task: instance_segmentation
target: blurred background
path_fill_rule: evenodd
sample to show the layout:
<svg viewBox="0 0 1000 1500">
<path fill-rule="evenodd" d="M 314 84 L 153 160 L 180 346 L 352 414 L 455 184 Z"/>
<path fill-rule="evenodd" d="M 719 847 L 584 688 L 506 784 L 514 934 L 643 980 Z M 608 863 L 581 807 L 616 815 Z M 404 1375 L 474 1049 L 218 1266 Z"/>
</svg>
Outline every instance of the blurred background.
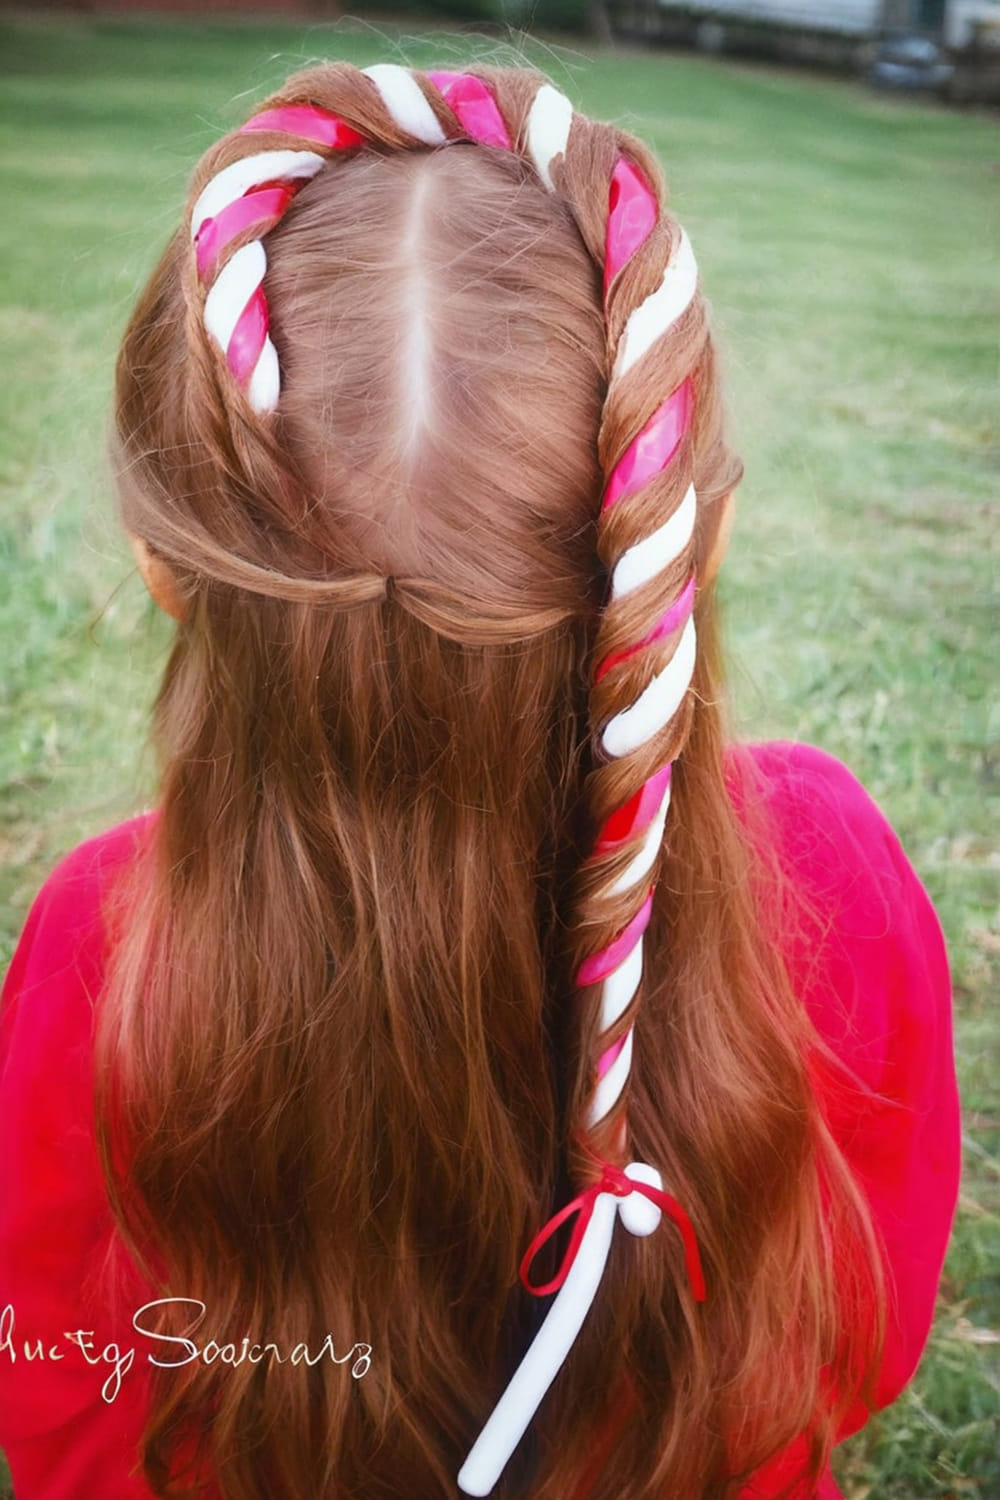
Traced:
<svg viewBox="0 0 1000 1500">
<path fill-rule="evenodd" d="M 1000 1500 L 1000 1029 L 995 1006 L 1000 965 L 1000 721 L 997 686 L 1000 406 L 1000 5 L 978 0 L 716 0 L 397 0 L 391 10 L 363 4 L 174 0 L 172 4 L 0 8 L 0 971 L 5 967 L 33 896 L 61 853 L 148 803 L 154 788 L 144 729 L 171 632 L 147 600 L 115 522 L 103 451 L 115 351 L 136 294 L 180 216 L 188 174 L 202 151 L 292 70 L 320 57 L 454 67 L 473 60 L 539 65 L 581 110 L 635 131 L 660 154 L 676 214 L 692 237 L 726 363 L 734 441 L 747 462 L 733 545 L 723 576 L 737 733 L 811 740 L 846 760 L 888 813 L 943 917 L 955 978 L 958 1061 L 964 1101 L 965 1181 L 931 1344 L 916 1380 L 897 1404 L 838 1452 L 837 1473 L 848 1500 Z M 0 1457 L 0 1500 L 11 1493 Z"/>
</svg>

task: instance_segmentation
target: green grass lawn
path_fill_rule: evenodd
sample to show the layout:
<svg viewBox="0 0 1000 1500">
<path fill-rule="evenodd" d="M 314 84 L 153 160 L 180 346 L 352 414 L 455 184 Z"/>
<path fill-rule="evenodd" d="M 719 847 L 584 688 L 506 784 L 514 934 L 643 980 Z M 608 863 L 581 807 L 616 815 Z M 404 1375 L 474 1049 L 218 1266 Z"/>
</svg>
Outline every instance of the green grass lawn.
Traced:
<svg viewBox="0 0 1000 1500">
<path fill-rule="evenodd" d="M 839 1474 L 849 1500 L 1000 1498 L 1000 1030 L 991 1008 L 1000 962 L 1000 717 L 996 689 L 1000 311 L 1000 136 L 996 121 L 878 96 L 839 80 L 671 54 L 607 53 L 523 45 L 583 110 L 635 129 L 661 152 L 678 216 L 691 234 L 728 359 L 734 425 L 747 467 L 725 588 L 741 731 L 813 740 L 848 761 L 892 818 L 942 914 L 955 970 L 958 1054 L 965 1106 L 966 1177 L 934 1335 L 915 1384 L 839 1454 Z M 0 328 L 5 378 L 0 383 L 0 717 L 0 958 L 6 959 L 34 892 L 60 853 L 134 810 L 150 793 L 144 718 L 168 642 L 114 526 L 102 451 L 114 352 L 133 298 L 180 213 L 188 172 L 203 149 L 291 69 L 320 56 L 425 64 L 490 53 L 497 45 L 444 33 L 419 37 L 352 23 L 290 27 L 80 19 L 0 22 Z"/>
</svg>

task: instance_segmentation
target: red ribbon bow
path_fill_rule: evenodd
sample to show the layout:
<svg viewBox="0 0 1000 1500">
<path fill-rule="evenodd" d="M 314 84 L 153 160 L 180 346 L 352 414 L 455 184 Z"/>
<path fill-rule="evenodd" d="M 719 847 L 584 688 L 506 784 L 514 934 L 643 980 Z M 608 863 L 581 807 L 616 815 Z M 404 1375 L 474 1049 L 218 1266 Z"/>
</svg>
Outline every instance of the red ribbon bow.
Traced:
<svg viewBox="0 0 1000 1500">
<path fill-rule="evenodd" d="M 573 1264 L 600 1194 L 606 1192 L 622 1198 L 633 1192 L 640 1193 L 659 1207 L 674 1223 L 681 1234 L 684 1246 L 686 1274 L 694 1299 L 700 1302 L 706 1300 L 706 1286 L 696 1236 L 687 1214 L 676 1199 L 661 1189 L 628 1176 L 623 1169 L 602 1161 L 600 1178 L 570 1201 L 547 1222 L 528 1246 L 519 1268 L 520 1279 L 524 1288 L 537 1297 L 548 1295 L 562 1287 Z M 529 1280 L 530 1265 L 538 1251 L 558 1230 L 564 1222 L 574 1214 L 578 1216 L 568 1245 L 555 1278 L 538 1287 Z"/>
</svg>

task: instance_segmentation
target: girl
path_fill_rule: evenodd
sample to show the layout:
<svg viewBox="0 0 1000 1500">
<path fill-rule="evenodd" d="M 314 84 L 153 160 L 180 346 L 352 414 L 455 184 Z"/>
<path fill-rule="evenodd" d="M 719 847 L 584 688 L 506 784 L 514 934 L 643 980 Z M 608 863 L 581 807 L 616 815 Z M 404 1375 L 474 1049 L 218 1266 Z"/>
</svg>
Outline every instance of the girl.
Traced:
<svg viewBox="0 0 1000 1500">
<path fill-rule="evenodd" d="M 716 362 L 691 243 L 667 209 L 651 151 L 616 127 L 590 121 L 537 72 L 480 67 L 465 73 L 331 64 L 303 72 L 202 159 L 179 227 L 133 314 L 118 361 L 114 454 L 123 518 L 151 593 L 179 622 L 154 718 L 163 776 L 158 809 L 76 849 L 37 898 L 7 980 L 0 1037 L 6 1162 L 0 1195 L 0 1433 L 20 1500 L 209 1495 L 234 1500 L 420 1500 L 464 1494 L 579 1500 L 833 1495 L 831 1445 L 900 1393 L 924 1345 L 957 1193 L 958 1135 L 946 954 L 930 903 L 882 816 L 844 767 L 806 746 L 724 744 L 714 590 L 742 465 L 727 446 Z"/>
</svg>

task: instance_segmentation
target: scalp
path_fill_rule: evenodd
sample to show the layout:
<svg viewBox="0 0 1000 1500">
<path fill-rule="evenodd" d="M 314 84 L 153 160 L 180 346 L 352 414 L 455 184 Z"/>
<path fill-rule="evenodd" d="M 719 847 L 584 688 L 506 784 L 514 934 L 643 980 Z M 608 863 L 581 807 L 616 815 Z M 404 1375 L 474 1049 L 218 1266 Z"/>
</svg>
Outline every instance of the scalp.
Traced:
<svg viewBox="0 0 1000 1500">
<path fill-rule="evenodd" d="M 570 594 L 589 571 L 601 478 L 595 445 L 605 391 L 606 348 L 598 273 L 573 221 L 518 158 L 487 148 L 458 144 L 441 151 L 383 155 L 370 151 L 331 165 L 310 182 L 269 240 L 269 295 L 276 338 L 283 353 L 282 423 L 285 437 L 331 526 L 353 532 L 368 568 L 466 586 L 480 598 L 520 596 L 523 608 L 552 606 L 555 593 Z"/>
</svg>

